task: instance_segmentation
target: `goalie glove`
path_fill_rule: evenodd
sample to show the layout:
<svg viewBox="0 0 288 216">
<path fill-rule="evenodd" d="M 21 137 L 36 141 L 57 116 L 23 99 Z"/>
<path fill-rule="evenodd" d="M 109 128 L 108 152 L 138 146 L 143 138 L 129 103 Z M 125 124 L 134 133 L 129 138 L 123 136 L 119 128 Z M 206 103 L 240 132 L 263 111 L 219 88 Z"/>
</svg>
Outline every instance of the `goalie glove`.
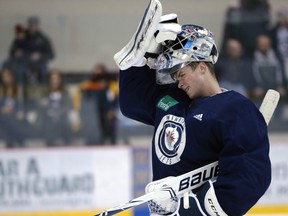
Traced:
<svg viewBox="0 0 288 216">
<path fill-rule="evenodd" d="M 170 14 L 162 16 L 162 8 L 161 3 L 157 0 L 151 0 L 149 5 L 135 33 L 127 45 L 114 55 L 114 59 L 116 63 L 121 70 L 125 70 L 133 66 L 143 66 L 147 63 L 147 59 L 144 56 L 147 51 L 148 58 L 151 54 L 156 54 L 161 50 L 159 45 L 166 40 L 175 40 L 177 34 L 181 32 L 181 26 L 177 22 L 177 14 Z"/>
<path fill-rule="evenodd" d="M 168 215 L 172 214 L 177 211 L 179 205 L 179 201 L 173 189 L 171 188 L 169 188 L 169 186 L 165 184 L 165 181 L 174 177 L 169 177 L 162 179 L 149 183 L 145 188 L 145 193 L 155 192 L 156 191 L 164 188 L 165 187 L 168 189 L 166 190 L 171 190 L 171 192 L 169 191 L 172 195 L 174 192 L 175 196 L 173 196 L 168 200 L 155 199 L 155 200 L 148 201 L 148 206 L 150 211 L 150 215 L 152 216 L 163 215 Z"/>
<path fill-rule="evenodd" d="M 166 41 L 169 40 L 175 40 L 177 36 L 177 34 L 181 32 L 181 26 L 178 22 L 178 18 L 177 14 L 172 13 L 170 14 L 164 15 L 160 17 L 160 20 L 156 31 L 150 42 L 150 44 L 146 52 L 145 56 L 150 57 L 157 58 L 159 53 L 161 52 L 161 44 Z"/>
<path fill-rule="evenodd" d="M 177 14 L 172 13 L 165 15 L 161 16 L 156 32 L 155 31 L 154 36 L 149 42 L 149 46 L 144 56 L 134 65 L 132 66 L 137 66 L 139 67 L 144 66 L 146 63 L 150 68 L 155 69 L 155 61 L 159 54 L 162 50 L 162 46 L 165 41 L 171 40 L 175 40 L 177 36 L 177 34 L 181 32 L 181 26 L 182 25 L 178 24 L 178 19 Z"/>
<path fill-rule="evenodd" d="M 116 63 L 121 70 L 125 70 L 135 65 L 139 64 L 139 62 L 143 61 L 143 57 L 149 46 L 149 43 L 155 32 L 159 23 L 159 21 L 162 15 L 162 6 L 159 0 L 150 0 L 149 4 L 145 11 L 144 15 L 141 20 L 136 31 L 126 46 L 125 46 L 118 52 L 114 55 L 114 59 Z"/>
<path fill-rule="evenodd" d="M 139 66 L 144 66 L 146 63 L 151 69 L 155 69 L 155 65 L 156 59 L 161 51 L 162 51 L 162 45 L 164 45 L 165 41 L 169 41 L 170 40 L 174 41 L 179 33 L 181 32 L 181 26 L 178 22 L 178 18 L 177 14 L 173 13 L 161 16 L 157 30 L 154 34 L 154 37 L 151 39 L 149 47 L 146 52 L 144 57 L 142 59 L 142 65 Z"/>
</svg>

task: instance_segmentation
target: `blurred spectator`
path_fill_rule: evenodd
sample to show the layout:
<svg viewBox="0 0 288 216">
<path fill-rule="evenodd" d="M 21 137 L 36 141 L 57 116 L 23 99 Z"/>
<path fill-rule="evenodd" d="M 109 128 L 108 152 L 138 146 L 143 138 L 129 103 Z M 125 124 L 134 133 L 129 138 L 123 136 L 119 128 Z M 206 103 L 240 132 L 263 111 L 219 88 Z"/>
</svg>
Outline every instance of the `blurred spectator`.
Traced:
<svg viewBox="0 0 288 216">
<path fill-rule="evenodd" d="M 265 12 L 266 15 L 267 10 L 268 12 L 270 8 L 269 1 L 270 0 L 240 0 L 241 7 L 246 10 L 254 10 L 262 12 Z"/>
<path fill-rule="evenodd" d="M 251 86 L 251 76 L 253 79 L 252 72 L 251 61 L 244 56 L 242 52 L 242 46 L 238 40 L 234 39 L 227 39 L 225 46 L 225 53 L 221 54 L 219 60 L 215 66 L 215 70 L 218 76 L 219 82 L 222 87 L 231 90 L 237 91 L 245 96 L 248 96 L 248 90 Z"/>
<path fill-rule="evenodd" d="M 283 70 L 283 74 L 285 81 L 285 86 L 287 91 L 288 86 L 286 85 L 288 85 L 287 80 L 288 82 L 288 8 L 283 7 L 279 10 L 277 14 L 277 18 L 276 23 L 272 28 L 270 32 L 271 39 L 272 43 L 272 45 L 281 63 L 281 65 Z"/>
<path fill-rule="evenodd" d="M 24 77 L 27 66 L 27 62 L 29 46 L 26 36 L 26 29 L 21 24 L 17 24 L 14 28 L 15 37 L 12 42 L 10 46 L 10 50 L 8 59 L 4 62 L 3 67 L 4 68 L 9 68 L 15 73 L 15 77 L 17 81 L 17 83 L 22 85 L 24 80 Z"/>
<path fill-rule="evenodd" d="M 47 68 L 48 64 L 54 57 L 54 50 L 51 42 L 47 35 L 43 33 L 40 27 L 40 21 L 39 17 L 34 16 L 28 18 L 27 22 L 28 26 L 27 33 L 27 39 L 29 46 L 29 62 L 26 77 L 28 85 L 35 84 L 44 80 L 47 73 Z"/>
<path fill-rule="evenodd" d="M 101 64 L 97 64 L 92 71 L 91 77 L 80 85 L 80 89 L 74 97 L 74 109 L 79 112 L 81 120 L 81 129 L 82 133 L 85 138 L 86 145 L 100 144 L 104 144 L 107 139 L 110 144 L 116 144 L 116 120 L 115 107 L 117 103 L 116 97 L 117 91 L 115 88 L 115 82 L 109 82 L 108 78 L 109 74 L 107 69 L 105 65 Z"/>
<path fill-rule="evenodd" d="M 105 126 L 105 128 L 104 139 L 108 140 L 111 144 L 116 144 L 117 142 L 117 116 L 119 107 L 118 100 L 118 96 L 119 92 L 118 85 L 119 81 L 118 80 L 118 73 L 116 77 L 115 75 L 106 73 L 107 81 L 108 82 L 107 97 L 109 105 L 109 108 L 107 112 L 107 119 L 102 119 L 106 121 Z M 96 65 L 95 70 L 97 66 L 98 65 Z"/>
<path fill-rule="evenodd" d="M 25 132 L 27 128 L 27 125 L 24 117 L 24 113 L 21 109 L 21 101 L 19 93 L 12 71 L 8 69 L 3 69 L 1 72 L 0 100 L 0 136 L 4 139 L 7 148 L 18 147 L 24 147 L 24 140 L 26 136 Z"/>
<path fill-rule="evenodd" d="M 23 92 L 25 104 L 25 108 L 28 114 L 31 123 L 34 123 L 35 118 L 31 116 L 35 116 L 35 112 L 37 111 L 37 105 L 43 94 L 43 85 L 42 85 L 47 78 L 47 70 L 48 62 L 54 58 L 54 53 L 52 45 L 49 38 L 40 30 L 40 21 L 38 17 L 29 17 L 27 21 L 26 41 L 28 45 L 27 58 L 27 64 L 25 69 L 23 87 Z"/>
<path fill-rule="evenodd" d="M 239 0 L 239 5 L 235 6 L 229 7 L 226 12 L 226 17 L 224 25 L 224 29 L 223 40 L 222 44 L 224 45 L 229 38 L 233 38 L 238 40 L 242 44 L 244 53 L 250 57 L 252 57 L 256 47 L 255 46 L 256 39 L 258 35 L 267 33 L 271 17 L 270 16 L 270 6 L 268 0 Z M 221 49 L 224 51 L 224 48 Z"/>
<path fill-rule="evenodd" d="M 253 65 L 253 74 L 255 78 L 256 83 L 256 87 L 254 88 L 253 93 L 256 98 L 263 98 L 263 97 L 267 90 L 271 88 L 279 91 L 281 95 L 285 95 L 285 90 L 283 86 L 283 78 L 280 63 L 272 47 L 271 46 L 271 42 L 268 36 L 264 35 L 260 35 L 257 39 L 257 48 L 254 54 Z"/>
<path fill-rule="evenodd" d="M 71 128 L 69 120 L 69 112 L 72 107 L 72 102 L 64 86 L 60 72 L 56 69 L 50 71 L 49 76 L 49 80 L 47 89 L 39 104 L 39 115 L 37 123 L 40 129 L 40 133 L 43 137 L 47 146 L 53 146 L 60 143 L 68 145 L 70 144 Z"/>
</svg>

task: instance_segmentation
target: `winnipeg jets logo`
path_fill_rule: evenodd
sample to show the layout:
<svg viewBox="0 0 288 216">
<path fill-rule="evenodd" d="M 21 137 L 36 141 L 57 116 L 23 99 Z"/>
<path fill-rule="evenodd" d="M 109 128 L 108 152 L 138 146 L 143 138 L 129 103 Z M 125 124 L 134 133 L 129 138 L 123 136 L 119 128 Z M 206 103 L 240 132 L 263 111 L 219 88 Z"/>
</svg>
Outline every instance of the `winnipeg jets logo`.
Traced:
<svg viewBox="0 0 288 216">
<path fill-rule="evenodd" d="M 176 128 L 171 127 L 167 127 L 165 130 L 165 143 L 167 143 L 167 148 L 172 151 L 177 151 L 177 146 L 175 145 L 179 138 L 179 134 Z"/>
<path fill-rule="evenodd" d="M 185 123 L 184 118 L 172 115 L 167 115 L 162 118 L 162 119 L 156 131 L 155 136 L 155 148 L 156 154 L 158 158 L 161 162 L 165 164 L 170 165 L 174 164 L 180 161 L 180 157 L 183 153 L 186 141 L 186 136 Z"/>
</svg>

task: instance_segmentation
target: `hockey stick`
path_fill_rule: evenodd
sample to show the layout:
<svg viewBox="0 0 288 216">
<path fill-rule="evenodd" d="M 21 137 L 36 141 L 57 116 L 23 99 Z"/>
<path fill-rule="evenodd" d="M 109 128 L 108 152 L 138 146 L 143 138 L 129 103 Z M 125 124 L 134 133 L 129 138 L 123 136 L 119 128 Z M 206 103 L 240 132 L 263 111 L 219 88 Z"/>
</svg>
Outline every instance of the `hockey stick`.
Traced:
<svg viewBox="0 0 288 216">
<path fill-rule="evenodd" d="M 269 89 L 266 94 L 263 100 L 259 109 L 263 116 L 267 125 L 268 125 L 276 108 L 280 98 L 280 93 L 272 89 Z"/>
<path fill-rule="evenodd" d="M 158 187 L 159 189 L 134 199 L 133 199 L 126 203 L 117 207 L 107 210 L 94 216 L 108 216 L 113 215 L 128 209 L 142 204 L 154 199 L 160 200 L 161 199 L 168 199 L 176 197 L 181 198 L 185 193 L 197 188 L 209 180 L 215 181 L 218 175 L 218 161 L 212 163 L 197 169 L 176 177 L 168 179 L 168 180 L 161 183 L 163 187 Z M 279 92 L 269 89 L 266 94 L 263 100 L 259 109 L 263 116 L 267 125 L 268 125 L 275 110 L 277 106 L 280 96 Z"/>
</svg>

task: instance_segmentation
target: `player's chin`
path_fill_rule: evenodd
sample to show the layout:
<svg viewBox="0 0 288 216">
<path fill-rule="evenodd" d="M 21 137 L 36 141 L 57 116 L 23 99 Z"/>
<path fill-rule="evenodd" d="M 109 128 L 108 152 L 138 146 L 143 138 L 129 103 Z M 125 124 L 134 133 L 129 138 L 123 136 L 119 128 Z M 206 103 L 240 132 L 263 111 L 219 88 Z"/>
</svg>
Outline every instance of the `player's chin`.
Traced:
<svg viewBox="0 0 288 216">
<path fill-rule="evenodd" d="M 195 92 L 194 93 L 191 89 L 187 89 L 187 91 L 185 91 L 188 97 L 191 99 L 195 98 L 196 95 Z"/>
<path fill-rule="evenodd" d="M 186 92 L 187 96 L 191 99 L 194 99 L 199 97 L 202 95 L 197 91 L 193 91 L 191 88 L 190 91 Z"/>
<path fill-rule="evenodd" d="M 189 87 L 185 87 L 187 88 L 182 89 L 186 94 L 189 98 L 190 97 L 190 93 L 191 94 L 189 90 Z"/>
<path fill-rule="evenodd" d="M 187 96 L 191 99 L 195 98 L 195 95 L 193 94 L 194 93 L 186 92 Z"/>
</svg>

